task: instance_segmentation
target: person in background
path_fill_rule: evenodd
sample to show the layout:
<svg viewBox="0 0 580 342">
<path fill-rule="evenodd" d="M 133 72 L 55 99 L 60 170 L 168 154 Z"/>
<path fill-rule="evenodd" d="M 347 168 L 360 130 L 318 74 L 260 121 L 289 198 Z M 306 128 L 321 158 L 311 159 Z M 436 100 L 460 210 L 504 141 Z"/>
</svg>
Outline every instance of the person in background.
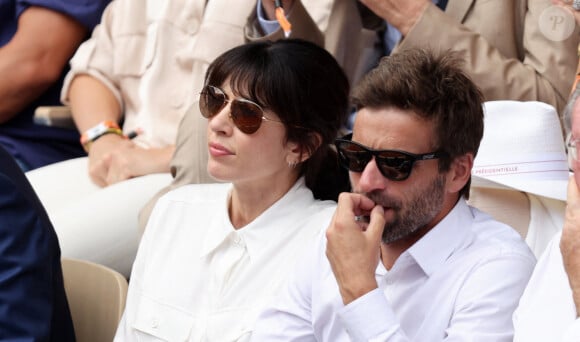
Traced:
<svg viewBox="0 0 580 342">
<path fill-rule="evenodd" d="M 445 0 L 362 0 L 360 8 L 363 20 L 353 22 L 349 12 L 340 11 L 340 5 L 335 5 L 330 16 L 329 27 L 349 26 L 341 30 L 335 29 L 325 34 L 325 44 L 332 45 L 330 41 L 343 40 L 347 42 L 365 41 L 367 45 L 349 49 L 346 53 L 358 55 L 354 59 L 365 65 L 367 71 L 376 64 L 379 57 L 414 47 L 444 51 L 448 50 L 457 51 L 463 55 L 466 71 L 483 93 L 485 101 L 498 100 L 540 101 L 550 104 L 561 111 L 566 103 L 572 81 L 564 76 L 574 72 L 578 64 L 577 48 L 580 41 L 580 26 L 574 24 L 572 16 L 566 17 L 567 11 L 554 11 L 549 0 L 482 1 Z M 369 31 L 379 33 L 379 42 L 368 39 Z M 290 6 L 300 0 L 288 0 Z M 375 54 L 367 53 L 374 48 Z"/>
<path fill-rule="evenodd" d="M 295 2 L 291 0 L 282 0 L 282 4 L 291 26 L 290 37 L 301 38 L 306 38 L 322 46 L 334 56 L 345 71 L 348 79 L 352 82 L 358 78 L 360 73 L 357 67 L 358 57 L 349 52 L 365 45 L 369 37 L 362 41 L 353 41 L 325 39 L 324 34 L 334 36 L 342 36 L 348 25 L 336 25 L 331 18 L 339 13 L 346 18 L 356 27 L 361 20 L 355 2 L 347 1 L 321 0 L 309 0 Z M 198 134 L 199 121 L 199 113 L 194 105 L 191 112 L 184 116 L 178 128 L 175 152 L 171 159 L 170 166 L 173 178 L 168 186 L 164 187 L 148 200 L 139 215 L 139 231 L 143 231 L 153 207 L 161 196 L 171 190 L 187 184 L 211 181 L 204 167 L 207 160 L 207 153 L 202 142 L 205 137 Z M 250 41 L 267 39 L 272 41 L 285 38 L 285 32 L 280 26 L 276 17 L 275 1 L 264 1 L 258 0 L 243 28 L 246 39 Z"/>
<path fill-rule="evenodd" d="M 40 341 L 63 342 L 75 341 L 73 325 L 64 287 L 58 238 L 44 209 L 22 171 L 7 151 L 0 147 L 0 341 Z"/>
<path fill-rule="evenodd" d="M 34 111 L 37 107 L 60 105 L 59 95 L 64 75 L 68 69 L 67 64 L 72 55 L 98 22 L 105 7 L 109 0 L 98 0 L 80 3 L 72 0 L 0 0 L 0 99 L 0 145 L 14 157 L 20 166 L 25 171 L 60 161 L 85 155 L 79 140 L 79 133 L 69 129 L 35 124 L 33 120 Z"/>
<path fill-rule="evenodd" d="M 60 240 L 63 255 L 101 263 L 129 276 L 139 240 L 137 217 L 140 210 L 153 195 L 171 181 L 169 162 L 173 153 L 179 121 L 186 116 L 194 146 L 186 156 L 193 183 L 216 182 L 207 174 L 206 121 L 198 114 L 196 101 L 203 85 L 203 77 L 209 63 L 226 50 L 245 43 L 244 26 L 255 5 L 254 1 L 196 0 L 145 1 L 137 0 L 116 0 L 109 5 L 90 39 L 81 46 L 71 61 L 71 70 L 66 79 L 62 92 L 62 100 L 69 104 L 79 132 L 83 134 L 88 156 L 52 165 L 26 173 L 52 220 Z M 307 27 L 316 26 L 315 22 L 299 23 L 294 21 L 291 37 L 300 37 L 322 44 L 322 35 L 312 35 Z M 305 8 L 301 5 L 288 8 L 288 16 L 303 15 Z M 320 18 L 327 9 L 317 9 L 312 17 Z M 320 5 L 331 0 L 316 0 Z"/>
<path fill-rule="evenodd" d="M 580 274 L 580 187 L 580 177 L 578 155 L 578 148 L 580 132 L 580 87 L 576 87 L 563 114 L 568 132 L 567 141 L 569 167 L 574 172 L 569 179 L 563 228 L 561 232 L 555 235 L 541 257 L 528 284 L 514 315 L 515 335 L 514 341 L 546 340 L 567 342 L 578 341 L 580 337 Z"/>
<path fill-rule="evenodd" d="M 207 120 L 208 173 L 225 184 L 196 184 L 184 186 L 163 196 L 155 207 L 141 242 L 132 272 L 125 311 L 116 335 L 115 341 L 137 341 L 147 336 L 150 340 L 189 341 L 247 341 L 252 333 L 255 317 L 277 292 L 302 249 L 331 219 L 339 192 L 349 188 L 346 173 L 341 171 L 331 144 L 347 117 L 349 85 L 345 74 L 330 54 L 313 43 L 290 39 L 273 42 L 254 42 L 231 49 L 220 56 L 209 66 L 199 101 L 200 114 Z"/>
<path fill-rule="evenodd" d="M 461 54 L 465 63 L 465 71 L 482 91 L 485 101 L 496 100 L 541 101 L 562 109 L 572 81 L 561 76 L 573 73 L 579 60 L 576 51 L 580 35 L 578 26 L 566 36 L 564 25 L 549 26 L 550 16 L 543 15 L 551 10 L 549 0 L 481 1 L 440 0 L 432 2 L 428 0 L 368 0 L 364 1 L 334 1 L 330 4 L 320 3 L 317 7 L 330 9 L 329 15 L 324 16 L 325 25 L 322 29 L 310 28 L 311 33 L 324 36 L 324 47 L 338 59 L 352 84 L 357 84 L 361 77 L 376 64 L 381 57 L 417 47 L 442 51 L 451 50 Z M 186 184 L 200 182 L 199 160 L 191 158 L 192 153 L 199 153 L 199 143 L 195 138 L 195 115 L 186 115 L 179 127 L 175 152 L 170 163 L 173 176 L 171 183 L 156 194 L 141 211 L 139 219 L 140 230 L 144 229 L 152 207 L 162 194 Z M 274 1 L 259 0 L 258 9 L 250 18 L 245 28 L 246 37 L 257 38 L 266 35 L 279 38 L 284 34 L 274 17 Z M 308 16 L 314 11 L 293 11 L 303 5 L 308 8 L 317 6 L 308 0 L 285 0 L 284 8 L 289 9 L 293 32 L 295 27 L 302 28 L 313 19 Z M 520 196 L 521 207 L 527 210 L 530 205 L 526 198 Z M 555 21 L 566 21 L 560 11 Z M 551 34 L 544 34 L 541 28 L 548 29 Z M 352 127 L 353 114 L 347 126 Z M 562 41 L 551 36 L 566 37 Z M 318 24 L 319 18 L 313 17 Z"/>
<path fill-rule="evenodd" d="M 452 341 L 512 341 L 513 329 L 510 319 L 535 264 L 534 256 L 516 231 L 467 205 L 473 163 L 483 134 L 482 94 L 460 67 L 461 59 L 452 54 L 436 55 L 426 50 L 409 49 L 382 59 L 379 66 L 366 75 L 353 91 L 352 100 L 358 111 L 352 134 L 335 141 L 341 164 L 348 169 L 353 192 L 341 194 L 331 223 L 310 251 L 300 259 L 289 281 L 273 304 L 268 307 L 257 320 L 253 341 Z"/>
</svg>

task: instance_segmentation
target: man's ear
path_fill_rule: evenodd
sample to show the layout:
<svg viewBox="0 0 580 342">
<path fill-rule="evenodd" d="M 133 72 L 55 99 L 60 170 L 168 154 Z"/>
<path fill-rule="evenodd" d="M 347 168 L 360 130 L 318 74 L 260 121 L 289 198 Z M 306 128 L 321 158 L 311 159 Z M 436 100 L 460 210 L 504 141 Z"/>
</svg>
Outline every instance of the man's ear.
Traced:
<svg viewBox="0 0 580 342">
<path fill-rule="evenodd" d="M 449 170 L 447 176 L 447 188 L 448 192 L 454 193 L 458 193 L 465 185 L 470 180 L 473 163 L 474 158 L 472 153 L 467 153 L 463 155 L 456 157 L 452 162 Z"/>
<path fill-rule="evenodd" d="M 308 141 L 302 144 L 294 142 L 288 142 L 288 149 L 289 151 L 286 160 L 289 164 L 297 164 L 306 161 L 320 146 L 322 142 L 322 138 L 319 133 L 313 132 L 308 132 Z"/>
</svg>

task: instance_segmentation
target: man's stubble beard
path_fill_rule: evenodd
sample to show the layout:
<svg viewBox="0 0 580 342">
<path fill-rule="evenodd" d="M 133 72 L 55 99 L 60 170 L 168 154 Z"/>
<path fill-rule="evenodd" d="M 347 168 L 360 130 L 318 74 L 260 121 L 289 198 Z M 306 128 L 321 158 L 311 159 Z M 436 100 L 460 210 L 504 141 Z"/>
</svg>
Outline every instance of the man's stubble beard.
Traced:
<svg viewBox="0 0 580 342">
<path fill-rule="evenodd" d="M 387 198 L 380 192 L 374 192 L 365 194 L 372 200 L 385 208 L 390 208 L 395 211 L 395 216 L 393 220 L 385 223 L 382 238 L 383 243 L 387 244 L 408 237 L 416 232 L 430 223 L 441 210 L 444 202 L 445 176 L 440 173 L 429 185 L 423 192 L 417 189 L 410 190 L 411 196 L 409 200 L 405 203 L 398 199 Z"/>
</svg>

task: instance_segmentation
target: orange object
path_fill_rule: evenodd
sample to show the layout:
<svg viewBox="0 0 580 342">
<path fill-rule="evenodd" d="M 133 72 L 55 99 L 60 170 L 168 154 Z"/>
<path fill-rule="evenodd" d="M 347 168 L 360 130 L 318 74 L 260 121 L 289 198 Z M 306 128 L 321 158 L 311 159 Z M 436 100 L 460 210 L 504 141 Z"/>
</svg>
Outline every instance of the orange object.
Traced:
<svg viewBox="0 0 580 342">
<path fill-rule="evenodd" d="M 285 15 L 284 9 L 281 7 L 277 7 L 275 12 L 276 18 L 278 22 L 282 28 L 285 34 L 286 39 L 290 36 L 291 32 L 291 25 L 289 21 L 287 19 Z"/>
</svg>

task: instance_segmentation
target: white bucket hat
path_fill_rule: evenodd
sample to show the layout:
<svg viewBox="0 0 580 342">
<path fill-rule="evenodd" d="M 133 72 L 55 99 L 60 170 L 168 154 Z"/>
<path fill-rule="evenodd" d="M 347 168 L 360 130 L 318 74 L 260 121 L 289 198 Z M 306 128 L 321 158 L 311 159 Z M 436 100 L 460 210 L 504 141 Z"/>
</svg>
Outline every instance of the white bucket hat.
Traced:
<svg viewBox="0 0 580 342">
<path fill-rule="evenodd" d="M 479 187 L 509 189 L 514 189 L 529 193 L 560 200 L 566 200 L 566 193 L 569 174 L 564 140 L 558 115 L 554 107 L 541 102 L 489 101 L 484 104 L 484 133 L 472 172 L 472 187 Z"/>
</svg>

